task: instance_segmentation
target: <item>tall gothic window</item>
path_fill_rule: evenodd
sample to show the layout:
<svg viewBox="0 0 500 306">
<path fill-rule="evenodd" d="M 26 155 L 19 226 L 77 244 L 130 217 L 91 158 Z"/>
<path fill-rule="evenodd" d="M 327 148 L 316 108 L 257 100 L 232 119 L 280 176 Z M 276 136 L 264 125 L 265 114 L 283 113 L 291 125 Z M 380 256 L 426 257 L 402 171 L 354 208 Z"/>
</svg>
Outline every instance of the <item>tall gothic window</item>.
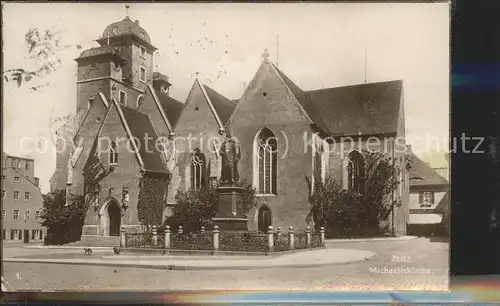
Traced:
<svg viewBox="0 0 500 306">
<path fill-rule="evenodd" d="M 111 146 L 109 153 L 109 164 L 118 164 L 118 152 L 117 147 L 115 142 L 113 142 L 112 141 Z"/>
<path fill-rule="evenodd" d="M 255 182 L 257 186 L 257 190 L 259 194 L 277 194 L 277 138 L 272 131 L 267 128 L 263 128 L 259 133 L 256 138 L 255 142 L 257 170 Z"/>
<path fill-rule="evenodd" d="M 190 183 L 192 189 L 200 189 L 201 187 L 205 187 L 206 175 L 206 159 L 203 153 L 198 151 L 192 155 L 190 161 Z"/>
<path fill-rule="evenodd" d="M 346 157 L 348 158 L 347 165 L 347 169 L 348 189 L 355 191 L 359 193 L 363 193 L 364 189 L 365 171 L 364 163 L 364 159 L 362 155 L 357 151 L 353 151 Z"/>
</svg>

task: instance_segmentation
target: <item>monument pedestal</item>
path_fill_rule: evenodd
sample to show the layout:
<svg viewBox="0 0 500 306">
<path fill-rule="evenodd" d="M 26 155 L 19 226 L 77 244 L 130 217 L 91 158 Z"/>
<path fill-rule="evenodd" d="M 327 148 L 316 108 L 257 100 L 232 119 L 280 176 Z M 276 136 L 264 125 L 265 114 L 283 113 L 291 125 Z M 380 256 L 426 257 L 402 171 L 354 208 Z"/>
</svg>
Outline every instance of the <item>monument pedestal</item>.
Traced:
<svg viewBox="0 0 500 306">
<path fill-rule="evenodd" d="M 242 197 L 243 188 L 231 185 L 223 185 L 216 190 L 219 196 L 219 208 L 215 218 L 213 218 L 214 223 L 218 226 L 220 231 L 231 232 L 235 232 L 248 231 L 247 220 L 244 214 L 243 200 Z"/>
</svg>

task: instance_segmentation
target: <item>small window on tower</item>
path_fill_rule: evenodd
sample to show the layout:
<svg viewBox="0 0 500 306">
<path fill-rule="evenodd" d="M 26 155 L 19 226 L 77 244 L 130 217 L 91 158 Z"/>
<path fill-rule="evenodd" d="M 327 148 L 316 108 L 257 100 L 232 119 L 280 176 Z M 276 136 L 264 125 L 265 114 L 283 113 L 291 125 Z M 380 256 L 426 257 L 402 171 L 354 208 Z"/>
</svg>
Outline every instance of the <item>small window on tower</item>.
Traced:
<svg viewBox="0 0 500 306">
<path fill-rule="evenodd" d="M 140 68 L 140 81 L 142 82 L 146 82 L 146 68 L 142 66 Z"/>
<path fill-rule="evenodd" d="M 120 90 L 119 93 L 119 102 L 124 105 L 126 105 L 126 94 L 125 92 Z"/>
<path fill-rule="evenodd" d="M 140 55 L 142 58 L 146 58 L 147 54 L 146 52 L 146 48 L 144 46 L 140 46 Z"/>
</svg>

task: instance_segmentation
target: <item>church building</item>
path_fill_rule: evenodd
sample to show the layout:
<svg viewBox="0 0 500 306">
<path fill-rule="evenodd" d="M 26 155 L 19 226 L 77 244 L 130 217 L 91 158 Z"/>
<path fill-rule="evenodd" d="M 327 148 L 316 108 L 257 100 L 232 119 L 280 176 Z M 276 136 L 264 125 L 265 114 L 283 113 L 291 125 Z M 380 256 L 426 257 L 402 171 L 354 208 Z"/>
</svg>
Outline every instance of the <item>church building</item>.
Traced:
<svg viewBox="0 0 500 306">
<path fill-rule="evenodd" d="M 83 170 L 92 152 L 97 152 L 104 169 L 113 169 L 101 182 L 101 192 L 89 209 L 83 231 L 85 235 L 116 236 L 121 225 L 129 231 L 141 230 L 137 210 L 140 177 L 158 176 L 167 178 L 170 182 L 164 200 L 167 206 L 164 218 L 175 203 L 175 194 L 178 190 L 197 189 L 219 178 L 221 165 L 218 148 L 226 136 L 234 137 L 240 143 L 241 153 L 238 169 L 240 176 L 256 188 L 258 204 L 248 213 L 248 230 L 264 230 L 270 225 L 284 229 L 291 226 L 300 231 L 311 225 L 307 217 L 310 210 L 307 178 L 316 179 L 332 176 L 346 188 L 359 188 L 365 174 L 363 150 L 369 148 L 378 150 L 393 158 L 396 166 L 403 170 L 399 178 L 400 186 L 391 197 L 401 199 L 402 205 L 394 210 L 389 222 L 395 235 L 405 235 L 408 216 L 409 186 L 406 167 L 403 83 L 399 80 L 304 91 L 264 55 L 261 63 L 241 98 L 236 100 L 230 99 L 196 79 L 185 102 L 180 102 L 169 96 L 170 81 L 168 77 L 154 70 L 153 53 L 156 49 L 147 33 L 138 23 L 127 17 L 106 27 L 99 41 L 99 47 L 83 51 L 76 61 L 78 65 L 77 96 L 77 116 L 58 131 L 60 138 L 69 137 L 72 143 L 58 153 L 56 170 L 50 183 L 53 189 L 67 188 L 70 193 L 83 194 Z M 160 143 L 156 150 L 150 143 Z"/>
</svg>

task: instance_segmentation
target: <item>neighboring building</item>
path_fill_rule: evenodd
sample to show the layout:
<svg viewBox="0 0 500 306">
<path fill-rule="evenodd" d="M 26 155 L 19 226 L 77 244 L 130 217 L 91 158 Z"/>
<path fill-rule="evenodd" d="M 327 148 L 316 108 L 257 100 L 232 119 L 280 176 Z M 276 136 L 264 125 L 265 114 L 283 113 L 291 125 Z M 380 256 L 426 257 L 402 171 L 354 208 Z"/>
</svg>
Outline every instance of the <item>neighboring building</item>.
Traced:
<svg viewBox="0 0 500 306">
<path fill-rule="evenodd" d="M 43 239 L 44 235 L 44 230 L 40 223 L 40 216 L 43 205 L 43 201 L 42 194 L 39 187 L 39 179 L 34 176 L 34 160 L 3 154 L 2 177 L 2 189 L 1 193 L 2 201 L 2 239 L 6 240 L 39 241 Z"/>
<path fill-rule="evenodd" d="M 153 71 L 153 46 L 147 33 L 136 23 L 126 18 L 107 27 L 98 41 L 102 46 L 83 51 L 78 60 L 77 111 L 79 124 L 74 133 L 66 127 L 61 128 L 60 135 L 70 131 L 72 146 L 57 155 L 57 168 L 51 181 L 52 189 L 66 188 L 73 193 L 83 194 L 83 169 L 91 153 L 98 149 L 97 145 L 101 140 L 122 137 L 138 149 L 130 153 L 125 142 L 110 143 L 108 150 L 97 152 L 105 169 L 113 167 L 114 171 L 104 179 L 101 185 L 103 192 L 88 211 L 83 231 L 85 235 L 113 236 L 118 234 L 119 227 L 123 225 L 130 231 L 139 230 L 140 226 L 137 214 L 137 205 L 140 177 L 151 175 L 165 176 L 171 179 L 169 193 L 165 200 L 168 206 L 164 213 L 165 218 L 175 203 L 175 191 L 198 188 L 220 177 L 221 162 L 217 149 L 226 135 L 236 137 L 241 145 L 240 175 L 257 189 L 258 206 L 248 213 L 248 229 L 253 230 L 266 230 L 268 225 L 285 228 L 292 226 L 298 230 L 306 230 L 309 210 L 307 176 L 317 179 L 332 175 L 342 183 L 344 188 L 358 189 L 362 187 L 365 169 L 362 149 L 375 147 L 392 157 L 403 171 L 399 178 L 400 186 L 392 197 L 399 197 L 403 205 L 395 210 L 389 224 L 397 235 L 405 235 L 408 218 L 409 184 L 406 170 L 404 109 L 402 81 L 381 82 L 308 91 L 303 91 L 265 57 L 242 97 L 237 101 L 231 100 L 196 80 L 184 104 L 169 96 L 170 82 L 166 76 Z M 160 150 L 144 150 L 146 134 L 149 139 L 149 149 L 157 139 L 162 145 Z M 343 137 L 353 140 L 349 145 L 342 141 Z M 377 140 L 385 146 L 377 146 Z"/>
<path fill-rule="evenodd" d="M 449 221 L 450 189 L 448 181 L 431 168 L 429 165 L 413 154 L 409 146 L 408 160 L 410 168 L 410 195 L 409 210 L 410 214 L 408 230 L 408 234 L 413 235 L 449 235 Z"/>
</svg>

